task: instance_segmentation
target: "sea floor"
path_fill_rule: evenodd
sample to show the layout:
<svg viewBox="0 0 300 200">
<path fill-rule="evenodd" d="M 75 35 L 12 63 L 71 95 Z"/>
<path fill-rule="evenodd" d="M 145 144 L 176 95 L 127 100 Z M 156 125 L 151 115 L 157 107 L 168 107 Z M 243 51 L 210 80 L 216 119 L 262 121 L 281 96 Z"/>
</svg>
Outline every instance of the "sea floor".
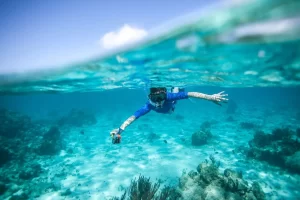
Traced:
<svg viewBox="0 0 300 200">
<path fill-rule="evenodd" d="M 8 200 L 13 195 L 20 194 L 29 186 L 33 192 L 36 188 L 35 194 L 30 193 L 33 199 L 91 199 L 108 199 L 114 196 L 120 196 L 129 185 L 132 179 L 141 174 L 154 180 L 161 179 L 167 184 L 176 185 L 183 171 L 196 170 L 197 166 L 212 155 L 220 162 L 220 171 L 229 168 L 243 172 L 243 178 L 249 182 L 258 181 L 269 199 L 300 199 L 300 175 L 291 174 L 284 170 L 259 161 L 246 158 L 243 149 L 248 147 L 248 141 L 253 138 L 254 129 L 245 129 L 240 126 L 240 122 L 249 122 L 255 124 L 257 128 L 271 134 L 273 129 L 285 126 L 295 129 L 298 125 L 297 113 L 293 108 L 269 107 L 268 109 L 255 105 L 241 104 L 237 112 L 230 115 L 225 113 L 223 109 L 216 108 L 211 111 L 207 110 L 202 112 L 198 109 L 191 110 L 180 108 L 170 115 L 165 115 L 152 112 L 142 117 L 128 127 L 122 135 L 122 143 L 117 145 L 112 144 L 109 136 L 109 132 L 124 121 L 122 110 L 111 113 L 97 114 L 97 124 L 91 126 L 62 128 L 61 130 L 66 147 L 56 156 L 41 156 L 34 158 L 37 163 L 41 164 L 44 173 L 30 181 L 18 182 L 10 186 L 15 188 L 10 194 L 6 193 L 1 197 Z M 213 138 L 205 145 L 196 147 L 191 145 L 191 134 L 198 130 L 201 124 L 207 121 L 211 123 L 211 131 Z M 0 173 L 8 175 L 16 173 L 13 166 L 0 168 Z M 50 183 L 54 186 L 50 188 L 43 186 Z M 229 116 L 233 118 L 228 121 Z"/>
</svg>

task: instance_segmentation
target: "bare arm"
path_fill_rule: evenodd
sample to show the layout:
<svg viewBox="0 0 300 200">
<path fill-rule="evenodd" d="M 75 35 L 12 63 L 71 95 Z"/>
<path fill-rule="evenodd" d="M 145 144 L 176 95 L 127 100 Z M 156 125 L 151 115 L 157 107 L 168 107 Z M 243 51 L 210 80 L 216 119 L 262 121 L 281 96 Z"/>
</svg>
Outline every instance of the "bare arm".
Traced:
<svg viewBox="0 0 300 200">
<path fill-rule="evenodd" d="M 223 91 L 221 92 L 216 94 L 210 95 L 202 93 L 196 92 L 188 92 L 188 97 L 192 97 L 204 99 L 211 101 L 213 101 L 215 103 L 219 104 L 219 102 L 229 101 L 228 100 L 228 99 L 224 97 L 229 96 L 226 94 L 222 94 L 225 92 Z"/>
<path fill-rule="evenodd" d="M 137 118 L 133 115 L 131 116 L 126 120 L 124 122 L 120 127 L 121 130 L 122 128 L 122 131 L 126 129 L 125 128 L 133 122 L 133 121 Z"/>
<path fill-rule="evenodd" d="M 124 131 L 127 126 L 128 126 L 137 119 L 141 116 L 142 116 L 149 112 L 152 109 L 149 106 L 149 104 L 145 104 L 143 107 L 138 110 L 131 116 L 126 120 L 123 123 L 120 127 L 120 128 L 115 129 L 110 132 L 110 134 L 112 137 L 116 134 L 120 134 Z"/>
<path fill-rule="evenodd" d="M 120 128 L 115 129 L 110 132 L 110 135 L 113 136 L 115 134 L 120 134 L 124 131 L 126 127 L 132 123 L 136 118 L 133 114 L 132 116 L 131 116 L 126 120 L 125 120 L 121 126 L 120 127 Z"/>
</svg>

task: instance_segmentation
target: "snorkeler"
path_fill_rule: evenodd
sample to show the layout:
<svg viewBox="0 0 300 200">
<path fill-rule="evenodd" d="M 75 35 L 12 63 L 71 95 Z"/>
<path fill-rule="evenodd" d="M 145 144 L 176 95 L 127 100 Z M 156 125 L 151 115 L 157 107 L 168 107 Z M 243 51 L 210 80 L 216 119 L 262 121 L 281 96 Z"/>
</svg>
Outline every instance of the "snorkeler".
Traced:
<svg viewBox="0 0 300 200">
<path fill-rule="evenodd" d="M 137 119 L 147 113 L 151 110 L 153 110 L 159 113 L 172 113 L 175 108 L 176 100 L 185 99 L 190 97 L 199 98 L 211 101 L 219 105 L 222 105 L 219 103 L 229 101 L 225 97 L 229 95 L 225 94 L 223 95 L 224 91 L 216 94 L 210 95 L 205 94 L 197 92 L 186 92 L 182 89 L 177 88 L 172 88 L 172 92 L 167 92 L 167 89 L 164 87 L 154 87 L 150 89 L 150 93 L 148 96 L 148 101 L 143 107 L 138 110 L 123 123 L 119 128 L 112 130 L 110 134 L 112 139 L 112 144 L 121 143 L 121 134 L 125 129 L 129 125 Z"/>
</svg>

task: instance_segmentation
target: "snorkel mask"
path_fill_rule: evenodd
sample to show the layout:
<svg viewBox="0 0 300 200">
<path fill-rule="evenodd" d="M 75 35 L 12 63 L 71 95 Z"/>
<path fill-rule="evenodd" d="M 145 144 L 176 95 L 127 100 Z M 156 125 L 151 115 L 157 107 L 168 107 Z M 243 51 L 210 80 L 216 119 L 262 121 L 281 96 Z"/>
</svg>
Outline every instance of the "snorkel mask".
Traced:
<svg viewBox="0 0 300 200">
<path fill-rule="evenodd" d="M 167 89 L 163 87 L 159 87 L 161 88 L 150 88 L 150 94 L 148 95 L 149 101 L 151 104 L 157 108 L 161 108 L 163 106 L 165 99 L 166 101 L 167 93 Z"/>
</svg>

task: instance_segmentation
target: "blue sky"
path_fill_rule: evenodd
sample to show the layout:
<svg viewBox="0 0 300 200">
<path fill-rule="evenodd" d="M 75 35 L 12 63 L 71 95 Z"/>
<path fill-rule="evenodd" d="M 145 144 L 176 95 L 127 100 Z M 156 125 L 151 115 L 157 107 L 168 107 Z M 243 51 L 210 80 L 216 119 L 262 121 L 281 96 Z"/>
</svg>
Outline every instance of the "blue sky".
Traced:
<svg viewBox="0 0 300 200">
<path fill-rule="evenodd" d="M 164 22 L 196 10 L 205 5 L 205 0 L 187 0 L 181 1 L 167 0 L 163 1 L 159 0 L 144 1 L 138 0 L 129 0 L 125 1 L 115 0 L 53 0 L 49 1 L 33 0 L 0 0 L 0 73 L 19 72 L 44 67 L 56 66 L 93 57 L 100 54 L 103 49 L 99 43 L 100 39 L 107 33 L 111 31 L 116 31 L 126 24 L 146 31 L 157 26 Z"/>
</svg>

